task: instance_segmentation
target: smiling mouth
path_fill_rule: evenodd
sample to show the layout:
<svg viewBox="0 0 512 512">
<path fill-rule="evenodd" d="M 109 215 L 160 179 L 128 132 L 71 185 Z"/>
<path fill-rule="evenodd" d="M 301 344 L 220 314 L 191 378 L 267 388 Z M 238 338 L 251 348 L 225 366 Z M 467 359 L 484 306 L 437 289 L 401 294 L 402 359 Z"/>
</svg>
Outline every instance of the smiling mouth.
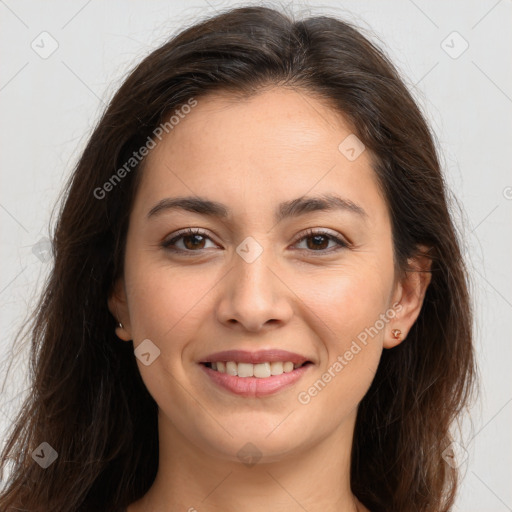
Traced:
<svg viewBox="0 0 512 512">
<path fill-rule="evenodd" d="M 218 362 L 206 362 L 201 364 L 217 372 L 239 377 L 244 378 L 249 377 L 264 378 L 268 378 L 272 376 L 278 376 L 286 373 L 290 373 L 299 368 L 312 364 L 311 360 L 300 364 L 295 364 L 291 361 L 285 362 L 278 361 L 272 362 L 265 362 L 256 364 L 246 363 L 238 363 L 234 361 Z"/>
</svg>

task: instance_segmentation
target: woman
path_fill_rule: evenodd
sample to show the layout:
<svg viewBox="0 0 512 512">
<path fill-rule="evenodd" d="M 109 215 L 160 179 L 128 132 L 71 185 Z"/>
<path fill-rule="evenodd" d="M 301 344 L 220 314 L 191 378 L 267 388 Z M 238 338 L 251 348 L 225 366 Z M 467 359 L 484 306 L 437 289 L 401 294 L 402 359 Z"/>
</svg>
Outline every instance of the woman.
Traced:
<svg viewBox="0 0 512 512">
<path fill-rule="evenodd" d="M 447 203 L 445 187 L 430 129 L 390 61 L 349 24 L 326 16 L 297 21 L 271 8 L 235 8 L 183 31 L 143 60 L 122 85 L 100 120 L 70 180 L 53 237 L 54 267 L 38 308 L 32 335 L 32 391 L 19 415 L 2 454 L 2 467 L 10 461 L 14 468 L 0 498 L 1 510 L 59 511 L 262 510 L 447 512 L 455 501 L 458 471 L 451 458 L 451 426 L 469 400 L 475 374 L 467 275 Z"/>
</svg>

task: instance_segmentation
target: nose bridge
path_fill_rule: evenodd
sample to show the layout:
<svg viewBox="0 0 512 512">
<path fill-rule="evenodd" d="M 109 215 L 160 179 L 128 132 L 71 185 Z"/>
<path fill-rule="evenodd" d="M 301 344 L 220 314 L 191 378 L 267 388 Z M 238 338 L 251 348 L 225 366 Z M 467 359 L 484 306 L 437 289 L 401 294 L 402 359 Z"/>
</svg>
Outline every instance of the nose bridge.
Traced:
<svg viewBox="0 0 512 512">
<path fill-rule="evenodd" d="M 233 255 L 232 269 L 226 280 L 218 310 L 218 317 L 221 322 L 230 324 L 239 323 L 249 330 L 257 330 L 263 327 L 269 320 L 283 322 L 288 321 L 292 312 L 286 292 L 286 288 L 272 269 L 277 267 L 274 260 L 274 252 L 252 237 L 248 237 L 237 246 L 236 251 Z"/>
</svg>

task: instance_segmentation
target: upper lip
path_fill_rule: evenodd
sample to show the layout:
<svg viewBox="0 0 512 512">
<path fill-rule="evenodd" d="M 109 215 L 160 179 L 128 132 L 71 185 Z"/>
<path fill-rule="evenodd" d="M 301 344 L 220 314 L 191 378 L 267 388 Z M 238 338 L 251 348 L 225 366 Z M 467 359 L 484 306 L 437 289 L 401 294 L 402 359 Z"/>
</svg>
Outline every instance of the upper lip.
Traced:
<svg viewBox="0 0 512 512">
<path fill-rule="evenodd" d="M 250 363 L 255 364 L 267 362 L 285 362 L 289 361 L 295 364 L 302 364 L 311 360 L 308 358 L 299 354 L 279 349 L 270 349 L 268 350 L 262 350 L 254 352 L 242 350 L 230 350 L 218 352 L 208 355 L 204 360 L 200 361 L 204 363 L 211 362 L 225 362 L 232 361 L 244 363 Z"/>
</svg>

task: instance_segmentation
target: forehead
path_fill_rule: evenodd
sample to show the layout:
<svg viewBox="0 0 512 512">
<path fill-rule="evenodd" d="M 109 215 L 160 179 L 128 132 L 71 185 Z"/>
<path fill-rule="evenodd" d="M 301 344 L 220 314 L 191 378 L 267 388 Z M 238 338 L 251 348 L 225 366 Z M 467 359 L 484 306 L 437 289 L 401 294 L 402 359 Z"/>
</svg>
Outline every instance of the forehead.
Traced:
<svg viewBox="0 0 512 512">
<path fill-rule="evenodd" d="M 240 210 L 254 202 L 262 207 L 270 201 L 274 203 L 301 196 L 335 192 L 364 205 L 370 215 L 383 215 L 384 201 L 373 171 L 369 151 L 364 151 L 354 160 L 350 160 L 338 147 L 348 136 L 354 136 L 353 129 L 344 117 L 327 103 L 305 92 L 283 88 L 274 88 L 243 99 L 224 93 L 217 93 L 197 98 L 197 104 L 186 114 L 179 115 L 179 120 L 147 156 L 140 190 L 138 194 L 140 201 L 157 201 L 165 196 L 198 195 L 229 203 Z"/>
<path fill-rule="evenodd" d="M 341 135 L 353 132 L 346 119 L 324 101 L 306 92 L 287 88 L 278 87 L 262 91 L 244 99 L 225 92 L 214 93 L 197 99 L 197 104 L 188 115 L 183 115 L 166 139 L 169 144 L 184 150 L 200 146 L 204 151 L 188 155 L 188 162 L 210 156 L 204 152 L 212 150 L 217 155 L 221 150 L 245 159 L 255 156 L 263 165 L 268 158 L 275 160 L 279 153 L 290 151 L 295 154 L 299 152 L 310 151 L 314 153 L 337 151 L 337 142 Z"/>
</svg>

